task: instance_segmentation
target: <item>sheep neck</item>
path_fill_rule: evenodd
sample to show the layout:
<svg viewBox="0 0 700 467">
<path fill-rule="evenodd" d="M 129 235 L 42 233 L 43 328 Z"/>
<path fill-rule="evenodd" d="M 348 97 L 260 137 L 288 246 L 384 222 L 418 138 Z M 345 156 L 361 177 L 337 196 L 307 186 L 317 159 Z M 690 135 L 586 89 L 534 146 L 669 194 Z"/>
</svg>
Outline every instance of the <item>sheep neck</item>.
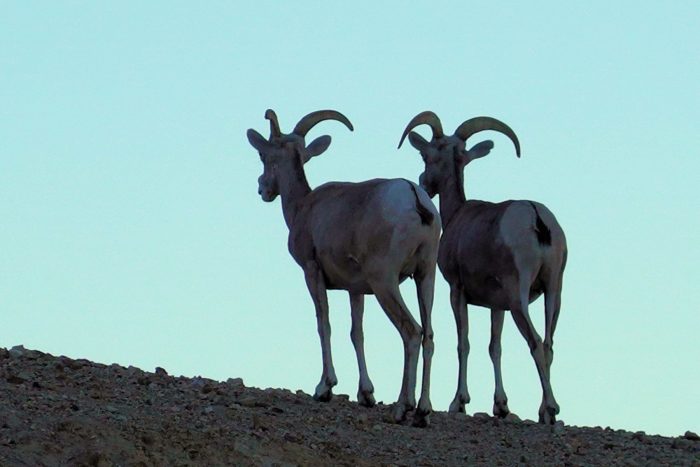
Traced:
<svg viewBox="0 0 700 467">
<path fill-rule="evenodd" d="M 452 219 L 459 210 L 466 202 L 463 177 L 463 172 L 456 166 L 454 176 L 448 177 L 439 193 L 440 199 L 440 212 L 443 230 L 447 226 Z"/>
<path fill-rule="evenodd" d="M 302 163 L 300 160 L 294 163 L 291 170 L 278 179 L 279 189 L 282 202 L 283 215 L 288 228 L 291 229 L 300 208 L 301 201 L 312 191 L 306 178 Z"/>
</svg>

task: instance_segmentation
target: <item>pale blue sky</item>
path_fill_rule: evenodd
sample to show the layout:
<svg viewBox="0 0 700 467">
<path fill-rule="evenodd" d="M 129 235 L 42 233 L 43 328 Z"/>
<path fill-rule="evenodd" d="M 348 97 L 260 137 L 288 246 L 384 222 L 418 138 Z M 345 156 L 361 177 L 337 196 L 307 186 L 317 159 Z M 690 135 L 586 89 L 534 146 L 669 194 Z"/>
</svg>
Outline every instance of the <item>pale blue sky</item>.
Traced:
<svg viewBox="0 0 700 467">
<path fill-rule="evenodd" d="M 418 111 L 436 111 L 448 132 L 470 116 L 489 115 L 507 122 L 520 136 L 523 157 L 518 161 L 507 139 L 496 133 L 492 155 L 469 166 L 466 176 L 468 197 L 490 200 L 530 198 L 550 206 L 567 233 L 570 252 L 551 374 L 563 421 L 674 435 L 700 428 L 700 370 L 699 213 L 700 33 L 700 2 L 531 2 L 496 6 L 491 2 L 253 2 L 5 2 L 0 11 L 0 346 L 23 345 L 54 353 L 152 369 L 158 364 L 174 374 L 243 378 L 248 385 L 313 390 L 322 369 L 313 307 L 299 269 L 288 254 L 280 204 L 263 204 L 256 192 L 261 163 L 244 136 L 248 127 L 266 133 L 265 109 L 274 107 L 286 132 L 307 112 L 334 107 L 355 124 L 354 134 L 335 122 L 321 123 L 309 136 L 333 135 L 331 148 L 306 166 L 310 183 L 388 177 L 417 178 L 423 166 L 412 147 L 395 149 L 404 126 Z M 393 402 L 400 387 L 402 354 L 400 338 L 372 297 L 368 297 L 365 324 L 368 365 L 378 400 Z M 527 346 L 508 317 L 504 333 L 503 373 L 512 411 L 536 419 L 541 390 Z M 445 282 L 439 278 L 433 313 L 436 343 L 432 383 L 434 408 L 445 410 L 456 389 L 456 333 Z M 489 312 L 471 307 L 470 412 L 491 410 L 494 379 L 488 354 Z M 349 333 L 349 308 L 346 293 L 330 293 L 334 356 L 340 392 L 355 395 L 358 375 Z M 412 282 L 402 286 L 409 306 L 417 309 Z M 533 320 L 542 330 L 542 302 L 530 307 Z"/>
</svg>

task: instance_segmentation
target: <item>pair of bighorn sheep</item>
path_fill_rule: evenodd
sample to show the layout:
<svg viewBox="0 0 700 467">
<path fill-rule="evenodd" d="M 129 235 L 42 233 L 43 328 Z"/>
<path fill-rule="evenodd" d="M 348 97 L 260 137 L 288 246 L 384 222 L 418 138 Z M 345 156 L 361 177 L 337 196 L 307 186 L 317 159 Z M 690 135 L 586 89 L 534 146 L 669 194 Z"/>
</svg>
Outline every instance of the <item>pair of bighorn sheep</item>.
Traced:
<svg viewBox="0 0 700 467">
<path fill-rule="evenodd" d="M 259 153 L 265 169 L 259 179 L 259 195 L 270 203 L 280 194 L 284 217 L 289 229 L 289 251 L 302 269 L 315 306 L 322 351 L 323 371 L 313 397 L 324 402 L 332 398 L 332 387 L 337 384 L 331 353 L 327 288 L 349 291 L 352 321 L 351 336 L 360 370 L 358 402 L 366 407 L 374 406 L 373 387 L 365 363 L 362 323 L 365 294 L 373 294 L 402 337 L 404 349 L 404 368 L 401 390 L 392 414 L 397 423 L 405 419 L 407 412 L 415 408 L 414 425 L 425 426 L 432 409 L 430 399 L 430 370 L 434 346 L 431 322 L 436 264 L 450 285 L 450 298 L 457 325 L 459 367 L 457 392 L 448 410 L 461 413 L 469 399 L 466 382 L 466 363 L 469 350 L 467 303 L 491 308 L 492 332 L 489 349 L 495 372 L 494 416 L 505 417 L 509 412 L 500 370 L 501 336 L 505 310 L 510 310 L 517 326 L 529 344 L 544 392 L 538 416 L 541 423 L 553 423 L 559 410 L 550 385 L 553 336 L 559 312 L 562 278 L 567 252 L 564 234 L 552 213 L 544 205 L 529 201 L 508 201 L 496 204 L 465 199 L 462 170 L 471 161 L 489 154 L 494 142 L 484 141 L 467 150 L 464 143 L 471 135 L 484 130 L 495 130 L 509 136 L 520 156 L 519 142 L 513 130 L 495 118 L 479 117 L 465 121 L 452 136 L 444 135 L 440 121 L 433 112 L 423 112 L 411 120 L 400 139 L 399 148 L 407 136 L 426 164 L 418 186 L 406 179 L 375 179 L 358 183 L 330 182 L 311 190 L 302 165 L 328 148 L 332 139 L 326 134 L 306 145 L 305 137 L 310 129 L 323 120 L 337 120 L 353 131 L 351 122 L 339 112 L 328 110 L 313 112 L 302 118 L 290 134 L 282 134 L 275 113 L 269 109 L 264 116 L 271 123 L 269 140 L 250 128 L 247 133 L 249 142 Z M 416 282 L 421 324 L 417 324 L 400 295 L 399 284 L 409 276 Z M 541 340 L 530 320 L 527 306 L 544 292 L 545 298 L 545 341 Z M 419 348 L 424 349 L 421 395 L 416 408 L 415 394 Z M 425 123 L 434 131 L 430 143 L 411 130 Z M 440 214 L 429 199 L 440 194 Z"/>
</svg>

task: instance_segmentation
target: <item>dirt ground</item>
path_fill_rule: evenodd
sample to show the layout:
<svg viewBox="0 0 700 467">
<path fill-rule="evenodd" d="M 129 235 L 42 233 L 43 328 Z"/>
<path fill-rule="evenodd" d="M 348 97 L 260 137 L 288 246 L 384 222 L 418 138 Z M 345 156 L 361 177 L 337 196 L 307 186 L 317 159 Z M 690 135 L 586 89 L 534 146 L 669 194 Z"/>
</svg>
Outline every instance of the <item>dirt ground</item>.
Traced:
<svg viewBox="0 0 700 467">
<path fill-rule="evenodd" d="M 425 429 L 389 422 L 390 406 L 380 404 L 370 409 L 360 407 L 346 396 L 337 394 L 330 403 L 317 403 L 307 394 L 280 389 L 263 390 L 245 387 L 241 378 L 220 382 L 203 378 L 172 377 L 160 368 L 153 372 L 50 355 L 18 346 L 9 350 L 0 348 L 0 466 L 30 465 L 35 466 L 82 465 L 90 466 L 215 465 L 311 466 L 340 465 L 450 466 L 455 465 L 612 465 L 635 466 L 647 465 L 700 466 L 700 441 L 694 432 L 673 438 L 596 427 L 544 426 L 512 416 L 504 421 L 481 413 L 470 416 L 437 412 L 431 415 L 431 425 Z"/>
</svg>

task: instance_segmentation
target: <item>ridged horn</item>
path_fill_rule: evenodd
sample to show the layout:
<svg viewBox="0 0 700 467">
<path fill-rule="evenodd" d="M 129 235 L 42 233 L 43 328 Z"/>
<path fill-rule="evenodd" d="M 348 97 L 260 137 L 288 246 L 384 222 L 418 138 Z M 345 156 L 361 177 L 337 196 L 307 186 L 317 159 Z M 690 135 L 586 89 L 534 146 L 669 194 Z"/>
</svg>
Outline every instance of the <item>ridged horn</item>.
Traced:
<svg viewBox="0 0 700 467">
<path fill-rule="evenodd" d="M 430 126 L 433 132 L 433 138 L 442 138 L 444 135 L 441 123 L 437 115 L 431 111 L 424 111 L 415 116 L 409 123 L 403 133 L 398 146 L 400 148 L 407 135 L 416 127 L 422 124 L 426 124 Z"/>
<path fill-rule="evenodd" d="M 497 131 L 509 137 L 515 146 L 517 157 L 520 157 L 520 146 L 519 141 L 514 131 L 509 126 L 497 119 L 490 117 L 481 116 L 472 118 L 465 121 L 457 128 L 454 135 L 464 141 L 474 134 L 481 131 L 490 130 Z"/>
<path fill-rule="evenodd" d="M 281 131 L 279 125 L 278 119 L 276 113 L 271 109 L 267 109 L 265 113 L 265 118 L 270 121 L 270 133 L 271 137 L 281 137 Z"/>
<path fill-rule="evenodd" d="M 305 116 L 298 122 L 293 131 L 294 134 L 304 137 L 315 125 L 325 120 L 335 120 L 342 123 L 352 131 L 354 130 L 353 126 L 349 120 L 341 113 L 333 110 L 321 110 L 319 111 L 312 112 Z"/>
</svg>

